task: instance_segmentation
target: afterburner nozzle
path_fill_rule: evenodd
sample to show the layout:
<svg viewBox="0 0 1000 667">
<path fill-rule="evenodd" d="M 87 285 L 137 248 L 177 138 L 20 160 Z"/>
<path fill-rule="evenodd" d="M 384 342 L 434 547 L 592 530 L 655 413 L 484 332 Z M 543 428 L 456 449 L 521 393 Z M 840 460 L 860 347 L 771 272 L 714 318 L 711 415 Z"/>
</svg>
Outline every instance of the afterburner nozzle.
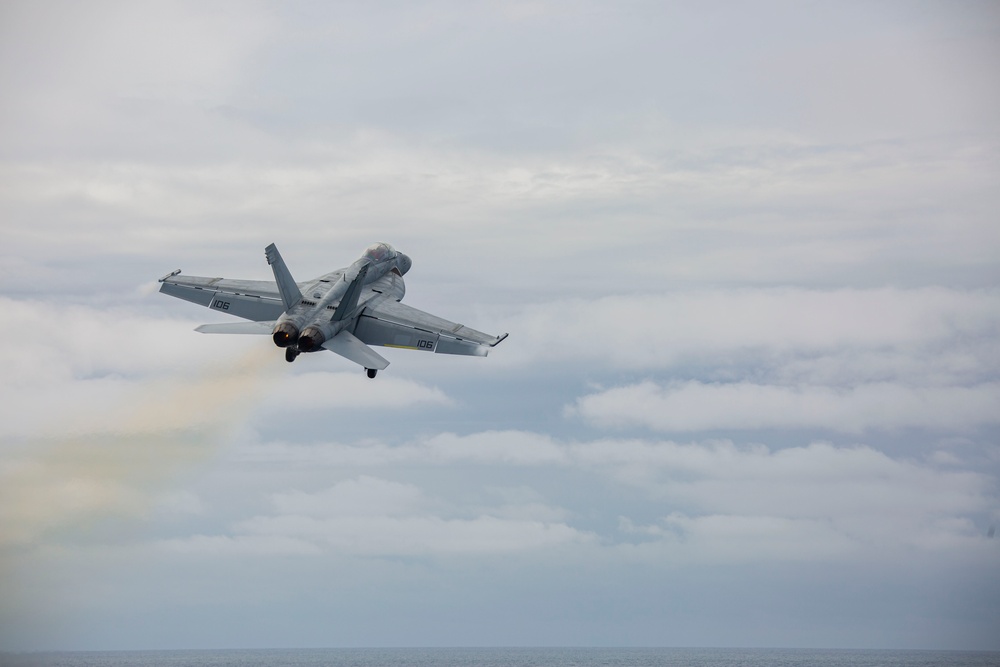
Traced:
<svg viewBox="0 0 1000 667">
<path fill-rule="evenodd" d="M 319 350 L 326 339 L 325 335 L 315 326 L 308 326 L 302 332 L 298 339 L 298 346 L 301 351 L 306 352 L 313 352 Z"/>
<path fill-rule="evenodd" d="M 281 322 L 273 329 L 272 339 L 277 347 L 284 348 L 294 344 L 299 336 L 298 328 L 293 324 L 289 322 Z"/>
</svg>

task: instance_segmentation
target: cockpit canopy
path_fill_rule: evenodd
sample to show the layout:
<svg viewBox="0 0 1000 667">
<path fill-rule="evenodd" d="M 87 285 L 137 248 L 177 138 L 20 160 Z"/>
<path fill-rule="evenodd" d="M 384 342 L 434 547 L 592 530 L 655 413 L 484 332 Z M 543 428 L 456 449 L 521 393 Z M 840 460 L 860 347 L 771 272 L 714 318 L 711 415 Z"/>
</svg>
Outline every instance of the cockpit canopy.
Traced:
<svg viewBox="0 0 1000 667">
<path fill-rule="evenodd" d="M 394 258 L 397 254 L 396 250 L 390 245 L 386 243 L 377 243 L 368 247 L 362 257 L 370 260 L 375 263 L 382 262 Z"/>
</svg>

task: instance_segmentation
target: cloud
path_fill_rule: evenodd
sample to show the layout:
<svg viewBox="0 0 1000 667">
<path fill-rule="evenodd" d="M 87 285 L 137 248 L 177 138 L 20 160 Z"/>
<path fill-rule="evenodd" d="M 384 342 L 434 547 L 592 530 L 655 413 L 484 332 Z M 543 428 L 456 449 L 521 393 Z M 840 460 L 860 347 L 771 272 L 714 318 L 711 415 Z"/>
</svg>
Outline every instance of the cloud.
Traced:
<svg viewBox="0 0 1000 667">
<path fill-rule="evenodd" d="M 15 437 L 58 437 L 116 430 L 115 421 L 128 421 L 131 415 L 146 412 L 161 389 L 166 397 L 183 394 L 184 376 L 198 378 L 200 370 L 237 360 L 243 353 L 254 360 L 247 366 L 263 380 L 273 375 L 280 365 L 254 353 L 249 341 L 200 336 L 199 346 L 192 344 L 199 335 L 191 331 L 196 322 L 146 315 L 129 308 L 84 306 L 45 300 L 26 301 L 0 297 L 0 327 L 12 337 L 11 344 L 0 347 L 0 362 L 6 370 L 0 384 L 5 399 L 0 404 L 0 432 Z M 198 380 L 191 378 L 191 396 L 198 395 Z M 191 419 L 201 419 L 192 411 Z"/>
<path fill-rule="evenodd" d="M 147 517 L 153 507 L 197 510 L 198 498 L 156 496 L 175 474 L 207 460 L 240 427 L 258 418 L 273 421 L 275 414 L 367 408 L 398 409 L 421 404 L 451 406 L 443 391 L 393 376 L 376 384 L 357 373 L 307 372 L 295 375 L 268 340 L 236 340 L 192 334 L 190 322 L 145 315 L 123 308 L 102 308 L 0 298 L 0 328 L 8 332 L 26 332 L 21 344 L 0 348 L 0 362 L 5 368 L 0 416 L 4 463 L 0 468 L 0 511 L 5 527 L 0 546 L 34 543 L 74 525 L 89 524 L 107 516 Z"/>
<path fill-rule="evenodd" d="M 322 520 L 285 515 L 272 517 L 256 517 L 243 522 L 234 528 L 239 532 L 257 536 L 280 537 L 293 536 L 323 547 L 325 551 L 382 556 L 406 555 L 417 556 L 459 554 L 500 554 L 536 550 L 589 541 L 591 537 L 565 524 L 482 516 L 470 519 L 448 519 L 437 516 L 343 518 Z"/>
<path fill-rule="evenodd" d="M 262 411 L 267 414 L 309 411 L 341 411 L 359 409 L 393 410 L 419 405 L 450 407 L 455 403 L 438 388 L 427 386 L 419 382 L 394 376 L 390 373 L 382 373 L 375 382 L 366 377 L 360 368 L 345 360 L 330 356 L 330 365 L 357 367 L 357 371 L 343 372 L 312 371 L 284 376 L 269 388 L 270 398 L 262 407 Z"/>
<path fill-rule="evenodd" d="M 143 401 L 154 401 L 159 388 L 169 394 L 183 391 L 184 378 L 197 377 L 200 369 L 236 361 L 242 353 L 250 356 L 267 400 L 262 403 L 261 412 L 373 408 L 403 408 L 414 405 L 453 406 L 452 400 L 440 389 L 385 373 L 373 383 L 360 371 L 346 372 L 355 365 L 331 354 L 316 354 L 292 368 L 266 337 L 212 336 L 192 332 L 199 320 L 184 320 L 148 314 L 134 308 L 88 306 L 0 297 L 0 328 L 16 339 L 16 344 L 0 346 L 0 363 L 6 371 L 0 385 L 6 399 L 0 403 L 0 433 L 13 437 L 59 436 L 89 432 L 85 425 L 91 415 L 100 414 L 130 415 L 136 395 Z M 300 372 L 307 365 L 316 370 Z M 58 420 L 49 419 L 52 414 L 61 415 Z"/>
<path fill-rule="evenodd" d="M 188 537 L 163 539 L 157 542 L 155 546 L 168 553 L 183 555 L 208 555 L 228 558 L 252 555 L 277 555 L 310 556 L 322 553 L 321 549 L 308 540 L 271 535 L 245 535 L 236 537 L 213 535 L 196 535 Z"/>
<path fill-rule="evenodd" d="M 528 639 L 655 643 L 665 627 L 712 644 L 778 640 L 777 644 L 996 646 L 988 603 L 996 590 L 995 543 L 983 537 L 998 517 L 995 439 L 1000 347 L 998 275 L 997 12 L 991 7 L 884 5 L 710 9 L 652 4 L 413 5 L 93 4 L 7 3 L 0 5 L 0 214 L 3 224 L 0 369 L 0 561 L 14 589 L 0 604 L 0 642 L 15 648 L 229 645 L 300 645 L 367 636 L 374 643 L 481 641 L 496 644 Z M 374 383 L 331 354 L 288 363 L 259 341 L 192 333 L 208 312 L 148 291 L 165 271 L 269 279 L 260 248 L 275 240 L 299 279 L 350 263 L 367 244 L 383 238 L 414 257 L 407 303 L 510 338 L 485 361 L 402 354 Z M 732 441 L 703 429 L 731 429 Z"/>
<path fill-rule="evenodd" d="M 34 425 L 34 435 L 27 434 L 4 443 L 5 464 L 0 471 L 0 510 L 5 528 L 2 546 L 34 542 L 48 534 L 108 516 L 143 516 L 155 502 L 158 489 L 180 470 L 207 459 L 249 412 L 268 377 L 261 354 L 255 352 L 228 363 L 205 367 L 200 375 L 180 380 L 136 383 L 113 396 L 111 401 L 98 403 L 93 411 L 59 415 L 55 424 Z"/>
<path fill-rule="evenodd" d="M 20 384 L 72 377 L 128 377 L 147 373 L 156 374 L 172 369 L 194 369 L 219 356 L 220 351 L 229 348 L 238 352 L 242 348 L 240 339 L 194 335 L 192 329 L 202 320 L 176 318 L 145 312 L 134 306 L 86 305 L 58 298 L 22 299 L 0 296 L 0 323 L 12 343 L 0 349 L 2 363 Z"/>
<path fill-rule="evenodd" d="M 544 524 L 555 523 L 595 535 L 599 544 L 621 549 L 622 557 L 665 558 L 672 562 L 769 560 L 864 560 L 911 549 L 929 553 L 978 548 L 983 532 L 979 524 L 997 509 L 994 495 L 995 479 L 989 472 L 968 470 L 973 464 L 955 452 L 943 463 L 933 454 L 926 462 L 890 456 L 870 446 L 837 446 L 823 442 L 780 448 L 761 445 L 740 445 L 728 440 L 682 443 L 666 440 L 608 438 L 578 441 L 514 431 L 435 436 L 392 446 L 364 441 L 355 445 L 315 443 L 311 445 L 263 444 L 235 453 L 239 465 L 267 466 L 279 459 L 317 470 L 366 471 L 360 477 L 314 492 L 278 492 L 274 497 L 279 514 L 257 516 L 248 523 L 238 522 L 239 534 L 274 531 L 286 536 L 324 535 L 336 525 L 364 543 L 363 526 L 370 516 L 384 517 L 370 524 L 372 531 L 401 531 L 402 517 L 431 516 L 448 523 L 463 506 L 477 517 L 508 518 Z M 500 504 L 486 502 L 479 491 L 486 480 L 510 479 L 508 471 L 542 469 L 547 498 L 499 489 Z M 371 476 L 416 466 L 462 472 L 459 478 L 444 484 L 437 475 L 432 497 L 419 484 L 391 482 Z M 538 457 L 509 456 L 527 442 L 538 449 Z M 618 520 L 618 531 L 592 518 L 607 515 Z M 641 492 L 642 502 L 629 503 L 630 489 Z M 339 540 L 328 543 L 333 550 L 352 548 Z"/>
<path fill-rule="evenodd" d="M 850 433 L 859 433 L 875 430 L 890 431 L 905 428 L 920 428 L 961 432 L 1000 422 L 996 407 L 1000 402 L 1000 384 L 993 382 L 964 387 L 912 387 L 889 383 L 864 384 L 845 389 L 816 386 L 793 387 L 753 384 L 748 382 L 711 384 L 695 381 L 662 385 L 647 381 L 638 384 L 608 389 L 579 398 L 567 408 L 567 414 L 579 416 L 600 428 L 638 426 L 663 431 L 684 432 L 714 430 L 781 429 L 825 429 Z"/>
<path fill-rule="evenodd" d="M 332 465 L 355 467 L 376 467 L 422 463 L 442 466 L 465 464 L 489 466 L 496 465 L 535 467 L 541 465 L 562 465 L 569 462 L 566 450 L 557 439 L 549 435 L 522 431 L 486 431 L 463 435 L 448 433 L 438 433 L 397 444 L 389 444 L 377 438 L 353 443 L 330 442 L 326 441 L 303 443 L 283 441 L 247 444 L 232 454 L 235 461 L 256 464 L 276 463 L 282 461 L 299 466 Z"/>
<path fill-rule="evenodd" d="M 459 436 L 449 433 L 438 434 L 419 444 L 420 448 L 426 450 L 432 460 L 445 462 L 449 461 L 488 464 L 525 465 L 558 464 L 566 461 L 566 454 L 550 436 L 526 432 L 479 432 L 468 436 Z"/>
<path fill-rule="evenodd" d="M 165 493 L 155 500 L 155 507 L 158 512 L 171 515 L 201 515 L 206 512 L 206 508 L 201 498 L 196 494 L 190 491 L 184 490 L 173 490 Z"/>
<path fill-rule="evenodd" d="M 308 516 L 319 518 L 348 515 L 359 516 L 394 516 L 410 514 L 425 502 L 421 491 L 417 486 L 366 476 L 345 481 L 316 493 L 307 493 L 298 491 L 274 494 L 273 503 L 279 513 Z"/>
<path fill-rule="evenodd" d="M 219 3 L 208 9 L 188 3 L 152 3 L 141 8 L 120 2 L 101 2 L 86 6 L 17 4 L 5 7 L 0 52 L 0 79 L 6 88 L 20 91 L 4 109 L 0 132 L 7 151 L 30 159 L 45 156 L 93 157 L 94 153 L 144 155 L 161 151 L 171 152 L 170 143 L 202 143 L 173 141 L 187 132 L 189 140 L 197 135 L 213 145 L 212 130 L 222 130 L 205 111 L 225 101 L 242 78 L 242 67 L 273 30 L 265 12 L 252 3 Z M 159 127 L 160 132 L 147 132 L 151 124 Z"/>
<path fill-rule="evenodd" d="M 683 562 L 739 563 L 805 561 L 832 561 L 856 555 L 860 546 L 847 535 L 839 532 L 827 519 L 799 519 L 771 516 L 721 515 L 688 516 L 682 513 L 672 513 L 656 524 L 638 526 L 623 518 L 621 522 L 621 530 L 628 535 L 639 535 L 639 541 L 628 543 L 617 548 L 629 557 L 656 557 Z"/>
<path fill-rule="evenodd" d="M 797 288 L 706 290 L 637 294 L 531 304 L 510 324 L 520 340 L 507 356 L 518 362 L 577 360 L 606 367 L 630 369 L 662 368 L 686 364 L 722 366 L 751 360 L 759 366 L 797 357 L 813 358 L 843 351 L 918 355 L 926 349 L 961 350 L 978 339 L 991 340 L 1000 329 L 1000 295 L 992 291 L 963 291 L 936 287 L 921 289 L 853 289 L 819 290 Z M 984 349 L 996 354 L 992 344 Z"/>
<path fill-rule="evenodd" d="M 595 466 L 608 466 L 619 481 L 645 489 L 658 507 L 670 508 L 645 534 L 657 537 L 657 554 L 674 549 L 677 556 L 714 560 L 786 558 L 808 560 L 819 558 L 871 559 L 909 550 L 946 552 L 981 547 L 982 533 L 973 520 L 995 508 L 994 478 L 987 474 L 943 469 L 931 464 L 892 458 L 870 447 L 836 447 L 824 442 L 773 450 L 762 445 L 739 447 L 728 441 L 690 444 L 605 441 L 581 445 L 577 457 Z M 626 519 L 625 533 L 644 533 Z M 774 545 L 765 544 L 775 532 L 780 533 Z"/>
<path fill-rule="evenodd" d="M 924 141 L 917 146 L 889 141 L 846 147 L 777 136 L 763 129 L 724 139 L 712 130 L 688 147 L 649 144 L 649 137 L 672 136 L 670 121 L 652 113 L 632 136 L 595 146 L 507 153 L 364 124 L 329 130 L 294 141 L 211 117 L 200 141 L 183 135 L 168 144 L 201 147 L 218 142 L 217 155 L 156 159 L 159 151 L 89 160 L 12 161 L 0 167 L 1 203 L 9 219 L 9 254 L 35 265 L 56 258 L 72 263 L 83 251 L 119 259 L 152 252 L 202 264 L 211 272 L 233 268 L 237 252 L 247 257 L 273 239 L 321 271 L 334 251 L 345 265 L 373 239 L 371 229 L 410 252 L 426 279 L 450 285 L 449 269 L 463 269 L 482 289 L 501 291 L 489 277 L 504 275 L 503 288 L 558 297 L 650 291 L 650 286 L 727 285 L 925 285 L 948 276 L 948 284 L 990 285 L 990 250 L 1000 239 L 988 213 L 995 208 L 996 155 L 979 141 Z M 431 243 L 421 229 L 454 239 L 446 247 Z M 162 127 L 153 123 L 144 134 L 162 137 Z M 287 221 L 274 239 L 276 221 Z M 512 257 L 526 260 L 514 269 Z"/>
<path fill-rule="evenodd" d="M 369 476 L 360 476 L 311 493 L 298 491 L 274 494 L 273 503 L 277 513 L 252 517 L 235 523 L 229 535 L 201 536 L 163 541 L 160 545 L 173 551 L 227 553 L 235 549 L 258 553 L 293 549 L 305 554 L 322 552 L 378 556 L 435 556 L 461 554 L 498 554 L 538 550 L 592 541 L 595 536 L 558 521 L 543 521 L 522 516 L 511 516 L 511 506 L 503 506 L 497 516 L 488 511 L 473 517 L 454 516 L 456 509 L 426 495 L 415 485 L 398 483 Z M 540 505 L 539 510 L 551 517 L 554 513 Z"/>
</svg>

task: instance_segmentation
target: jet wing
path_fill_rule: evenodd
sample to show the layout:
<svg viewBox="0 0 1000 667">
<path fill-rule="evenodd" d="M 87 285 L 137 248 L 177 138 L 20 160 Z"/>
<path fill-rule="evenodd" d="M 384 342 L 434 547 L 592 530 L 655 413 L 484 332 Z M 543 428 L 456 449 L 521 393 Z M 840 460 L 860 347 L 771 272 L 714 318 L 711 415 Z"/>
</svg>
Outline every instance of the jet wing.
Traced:
<svg viewBox="0 0 1000 667">
<path fill-rule="evenodd" d="M 490 348 L 495 346 L 508 335 L 492 336 L 386 298 L 366 306 L 358 320 L 354 335 L 367 345 L 395 347 L 450 354 L 478 356 L 486 356 Z"/>
<path fill-rule="evenodd" d="M 242 280 L 192 276 L 182 276 L 178 270 L 160 279 L 160 292 L 211 308 L 215 310 L 246 319 L 256 321 L 276 320 L 285 310 L 276 283 L 272 281 L 252 280 Z"/>
</svg>

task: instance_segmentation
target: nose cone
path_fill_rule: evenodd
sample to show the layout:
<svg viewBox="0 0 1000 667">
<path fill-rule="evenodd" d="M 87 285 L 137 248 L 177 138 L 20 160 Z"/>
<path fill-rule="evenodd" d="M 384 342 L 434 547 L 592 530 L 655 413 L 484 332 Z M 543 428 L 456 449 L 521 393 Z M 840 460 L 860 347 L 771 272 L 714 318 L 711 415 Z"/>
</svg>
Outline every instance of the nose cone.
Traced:
<svg viewBox="0 0 1000 667">
<path fill-rule="evenodd" d="M 399 252 L 397 260 L 398 262 L 398 267 L 401 274 L 406 274 L 412 265 L 412 261 L 409 256 Z"/>
</svg>

